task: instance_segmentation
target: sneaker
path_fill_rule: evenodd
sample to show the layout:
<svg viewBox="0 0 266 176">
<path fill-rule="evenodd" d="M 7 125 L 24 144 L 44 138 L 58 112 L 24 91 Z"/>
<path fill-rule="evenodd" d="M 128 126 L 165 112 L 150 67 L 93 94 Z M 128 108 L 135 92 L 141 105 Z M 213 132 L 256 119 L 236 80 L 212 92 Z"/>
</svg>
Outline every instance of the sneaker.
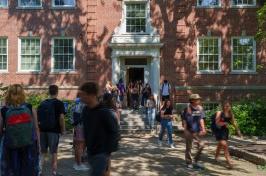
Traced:
<svg viewBox="0 0 266 176">
<path fill-rule="evenodd" d="M 194 165 L 195 169 L 205 170 L 203 169 L 205 169 L 204 165 L 199 163 L 195 163 Z"/>
<path fill-rule="evenodd" d="M 88 171 L 90 168 L 85 165 L 86 164 L 81 164 L 80 166 L 82 171 Z"/>
<path fill-rule="evenodd" d="M 187 164 L 187 169 L 192 170 L 194 168 L 192 164 Z"/>
<path fill-rule="evenodd" d="M 174 149 L 175 148 L 174 144 L 170 144 L 170 148 Z"/>
<path fill-rule="evenodd" d="M 79 166 L 77 166 L 79 165 L 75 163 L 73 166 L 73 169 L 76 170 L 77 170 Z"/>
<path fill-rule="evenodd" d="M 159 147 L 162 147 L 162 141 L 160 139 L 158 142 Z"/>
<path fill-rule="evenodd" d="M 52 175 L 53 176 L 63 176 L 63 175 L 57 172 L 53 172 Z"/>
</svg>

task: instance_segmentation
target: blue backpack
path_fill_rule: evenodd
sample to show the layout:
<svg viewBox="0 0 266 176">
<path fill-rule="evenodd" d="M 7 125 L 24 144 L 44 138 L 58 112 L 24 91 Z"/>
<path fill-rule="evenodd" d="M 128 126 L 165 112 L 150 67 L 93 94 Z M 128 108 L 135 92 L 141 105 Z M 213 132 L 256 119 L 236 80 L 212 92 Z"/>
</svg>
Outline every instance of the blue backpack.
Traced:
<svg viewBox="0 0 266 176">
<path fill-rule="evenodd" d="M 44 101 L 40 104 L 40 105 L 37 110 L 38 120 L 39 127 L 41 131 L 49 131 L 47 132 L 54 130 L 56 128 L 58 121 L 55 114 L 55 101 L 57 100 L 52 99 L 48 99 Z"/>
</svg>

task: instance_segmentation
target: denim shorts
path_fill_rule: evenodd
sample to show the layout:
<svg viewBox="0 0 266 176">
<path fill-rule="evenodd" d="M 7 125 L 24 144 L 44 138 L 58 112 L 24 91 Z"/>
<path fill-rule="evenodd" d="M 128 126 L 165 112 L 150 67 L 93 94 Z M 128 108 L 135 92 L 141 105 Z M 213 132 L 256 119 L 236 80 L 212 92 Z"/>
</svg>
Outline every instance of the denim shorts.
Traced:
<svg viewBox="0 0 266 176">
<path fill-rule="evenodd" d="M 46 153 L 48 152 L 48 148 L 49 148 L 49 152 L 52 154 L 53 154 L 57 153 L 59 141 L 59 135 L 58 133 L 48 132 L 41 132 L 40 135 L 41 151 L 42 153 Z"/>
</svg>

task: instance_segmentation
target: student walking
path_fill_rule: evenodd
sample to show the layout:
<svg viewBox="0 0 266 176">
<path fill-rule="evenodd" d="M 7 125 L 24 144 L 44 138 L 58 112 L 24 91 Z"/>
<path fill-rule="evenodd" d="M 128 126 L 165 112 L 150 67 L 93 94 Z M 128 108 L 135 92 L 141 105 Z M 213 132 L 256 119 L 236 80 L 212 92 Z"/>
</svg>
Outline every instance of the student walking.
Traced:
<svg viewBox="0 0 266 176">
<path fill-rule="evenodd" d="M 123 79 L 120 79 L 117 85 L 117 87 L 119 91 L 119 101 L 121 105 L 121 107 L 124 107 L 124 97 L 126 93 L 125 85 L 124 84 Z"/>
<path fill-rule="evenodd" d="M 39 131 L 38 127 L 36 111 L 31 104 L 24 103 L 26 98 L 24 90 L 22 86 L 18 84 L 14 84 L 9 87 L 5 98 L 6 104 L 1 110 L 0 117 L 0 132 L 2 137 L 3 143 L 1 163 L 1 176 L 38 176 L 39 172 Z"/>
<path fill-rule="evenodd" d="M 174 118 L 173 113 L 173 108 L 170 100 L 166 100 L 164 103 L 164 104 L 160 111 L 161 113 L 161 130 L 159 136 L 159 146 L 162 146 L 162 141 L 165 130 L 167 130 L 168 138 L 168 143 L 170 147 L 171 148 L 175 148 L 173 142 L 172 135 L 173 129 L 172 122 Z"/>
<path fill-rule="evenodd" d="M 192 94 L 189 99 L 190 103 L 187 108 L 184 109 L 182 116 L 183 125 L 184 129 L 184 133 L 186 141 L 186 145 L 185 158 L 188 170 L 189 169 L 197 168 L 199 169 L 203 169 L 204 167 L 200 164 L 198 162 L 203 149 L 205 144 L 204 143 L 201 139 L 201 137 L 205 135 L 206 131 L 204 122 L 205 114 L 203 109 L 201 105 L 200 107 L 201 101 L 201 97 L 197 94 Z M 194 158 L 194 166 L 193 164 L 192 155 L 191 153 L 193 140 L 197 145 L 197 152 Z"/>
<path fill-rule="evenodd" d="M 75 155 L 75 162 L 76 162 L 73 167 L 75 170 L 80 171 L 88 171 L 89 169 L 82 161 L 82 157 L 84 153 L 85 149 L 85 145 L 84 130 L 81 115 L 81 113 L 84 107 L 84 104 L 81 102 L 79 97 L 77 97 L 75 101 L 75 104 L 73 108 L 72 117 L 74 129 L 73 141 L 74 145 Z"/>
<path fill-rule="evenodd" d="M 132 107 L 134 110 L 138 110 L 139 102 L 139 95 L 138 84 L 136 84 L 138 83 L 134 84 L 132 89 L 131 90 L 131 98 L 132 102 L 131 105 L 132 103 Z"/>
<path fill-rule="evenodd" d="M 155 122 L 156 108 L 156 103 L 155 99 L 153 95 L 150 95 L 149 99 L 148 99 L 146 104 L 147 112 L 147 118 L 149 122 L 149 125 L 150 129 L 154 129 Z"/>
<path fill-rule="evenodd" d="M 228 142 L 229 132 L 228 125 L 231 124 L 233 125 L 237 132 L 238 136 L 242 137 L 242 135 L 238 127 L 232 111 L 230 102 L 224 102 L 222 105 L 222 111 L 218 111 L 212 118 L 212 126 L 211 124 L 212 130 L 218 142 L 215 157 L 215 159 L 217 162 L 222 148 L 224 151 L 224 155 L 228 165 L 229 169 L 231 169 L 234 167 L 233 166 L 228 148 Z"/>
<path fill-rule="evenodd" d="M 149 99 L 152 94 L 151 88 L 149 84 L 147 83 L 143 89 L 142 88 L 142 92 L 141 105 L 144 106 L 146 105 L 146 101 Z"/>
<path fill-rule="evenodd" d="M 114 113 L 101 105 L 98 101 L 98 84 L 91 82 L 87 82 L 79 87 L 79 94 L 82 102 L 86 104 L 82 112 L 82 116 L 84 128 L 84 132 L 86 144 L 87 148 L 88 158 L 91 168 L 91 176 L 105 176 L 108 172 L 111 163 L 110 159 L 112 153 L 118 150 L 118 142 L 120 138 L 118 130 L 118 125 L 116 117 Z"/>
<path fill-rule="evenodd" d="M 49 88 L 49 95 L 50 97 L 42 102 L 38 108 L 38 117 L 40 132 L 41 150 L 42 154 L 41 165 L 43 165 L 44 160 L 45 156 L 47 153 L 49 147 L 49 151 L 52 156 L 52 175 L 54 176 L 58 176 L 62 175 L 57 172 L 57 156 L 59 140 L 60 134 L 64 134 L 65 130 L 65 125 L 64 118 L 65 112 L 64 103 L 61 101 L 57 99 L 58 93 L 58 86 L 54 85 L 50 85 Z"/>
<path fill-rule="evenodd" d="M 162 103 L 165 101 L 170 99 L 171 87 L 170 82 L 169 84 L 168 80 L 164 80 L 164 81 L 161 87 L 161 91 Z"/>
</svg>

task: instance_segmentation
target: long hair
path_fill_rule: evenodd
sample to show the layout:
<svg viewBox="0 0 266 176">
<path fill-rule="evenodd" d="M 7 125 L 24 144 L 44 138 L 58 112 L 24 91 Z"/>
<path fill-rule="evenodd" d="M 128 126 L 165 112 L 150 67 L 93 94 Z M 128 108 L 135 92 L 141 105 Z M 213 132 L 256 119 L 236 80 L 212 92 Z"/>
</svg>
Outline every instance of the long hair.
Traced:
<svg viewBox="0 0 266 176">
<path fill-rule="evenodd" d="M 24 103 L 25 103 L 26 97 L 24 89 L 20 84 L 12 84 L 14 85 L 10 85 L 7 91 L 6 95 L 5 100 L 8 106 L 9 105 L 18 106 Z"/>
<path fill-rule="evenodd" d="M 164 105 L 163 105 L 162 109 L 166 109 L 167 107 L 167 103 L 170 102 L 170 104 L 169 108 L 172 110 L 173 109 L 171 100 L 168 99 L 164 101 Z"/>
<path fill-rule="evenodd" d="M 222 103 L 222 109 L 223 113 L 225 110 L 225 106 L 228 105 L 230 106 L 229 115 L 231 119 L 234 118 L 234 115 L 232 111 L 232 106 L 230 101 L 225 101 L 223 102 Z"/>
</svg>

